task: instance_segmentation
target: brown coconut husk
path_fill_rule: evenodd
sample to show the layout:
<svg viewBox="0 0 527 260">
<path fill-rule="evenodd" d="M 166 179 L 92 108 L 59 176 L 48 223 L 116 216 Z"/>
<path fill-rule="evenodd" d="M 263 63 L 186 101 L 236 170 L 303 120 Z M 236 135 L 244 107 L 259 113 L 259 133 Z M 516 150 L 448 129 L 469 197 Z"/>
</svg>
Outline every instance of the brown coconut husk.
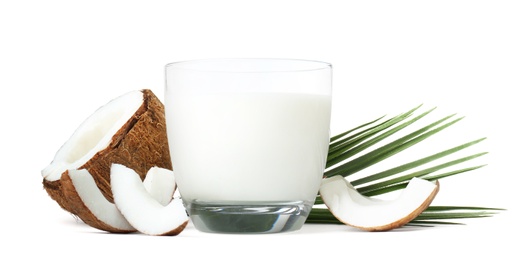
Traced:
<svg viewBox="0 0 527 260">
<path fill-rule="evenodd" d="M 143 181 L 150 168 L 155 166 L 172 170 L 172 166 L 169 153 L 165 119 L 164 106 L 151 90 L 143 89 L 143 103 L 135 113 L 114 135 L 111 142 L 108 146 L 97 153 L 78 169 L 86 169 L 94 178 L 97 185 L 103 194 L 109 201 L 113 203 L 113 198 L 110 185 L 110 166 L 114 163 L 118 163 L 128 167 L 136 171 Z M 62 182 L 60 179 L 55 181 L 49 181 L 43 178 L 43 186 L 50 197 L 58 203 L 60 207 L 74 214 L 75 209 L 78 205 L 71 205 L 71 200 L 62 191 Z"/>
</svg>

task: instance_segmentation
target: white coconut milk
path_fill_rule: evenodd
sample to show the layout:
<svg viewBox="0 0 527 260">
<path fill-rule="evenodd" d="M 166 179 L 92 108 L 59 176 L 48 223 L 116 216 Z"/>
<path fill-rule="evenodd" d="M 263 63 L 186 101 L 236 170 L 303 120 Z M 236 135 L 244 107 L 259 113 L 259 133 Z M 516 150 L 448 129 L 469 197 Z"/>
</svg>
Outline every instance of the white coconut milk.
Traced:
<svg viewBox="0 0 527 260">
<path fill-rule="evenodd" d="M 171 155 L 178 188 L 185 201 L 235 202 L 266 201 L 274 202 L 285 201 L 313 201 L 319 188 L 326 160 L 328 147 L 331 100 L 329 95 L 274 93 L 256 93 L 197 94 L 178 96 L 173 95 L 166 98 L 167 126 Z"/>
</svg>

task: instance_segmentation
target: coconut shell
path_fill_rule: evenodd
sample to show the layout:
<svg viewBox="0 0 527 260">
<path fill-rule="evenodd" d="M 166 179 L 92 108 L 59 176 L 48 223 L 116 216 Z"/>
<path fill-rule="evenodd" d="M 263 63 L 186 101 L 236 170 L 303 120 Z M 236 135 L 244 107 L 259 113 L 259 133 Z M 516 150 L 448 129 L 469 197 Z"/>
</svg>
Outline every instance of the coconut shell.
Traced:
<svg viewBox="0 0 527 260">
<path fill-rule="evenodd" d="M 67 197 L 63 196 L 62 193 L 61 187 L 61 183 L 60 179 L 56 181 L 48 181 L 45 179 L 43 179 L 43 185 L 44 189 L 51 198 L 56 201 L 61 208 L 67 211 L 71 212 L 68 201 Z"/>
<path fill-rule="evenodd" d="M 110 185 L 110 166 L 114 163 L 121 164 L 132 169 L 138 173 L 143 181 L 150 168 L 155 166 L 172 170 L 172 166 L 168 146 L 164 106 L 151 90 L 143 89 L 143 103 L 129 120 L 116 132 L 108 146 L 97 153 L 78 169 L 86 169 L 93 177 L 97 185 L 103 194 L 109 201 L 113 203 L 113 198 Z M 60 207 L 74 214 L 74 209 L 78 205 L 71 205 L 70 200 L 61 190 L 62 180 L 50 181 L 43 179 L 43 186 L 50 197 L 58 203 Z"/>
</svg>

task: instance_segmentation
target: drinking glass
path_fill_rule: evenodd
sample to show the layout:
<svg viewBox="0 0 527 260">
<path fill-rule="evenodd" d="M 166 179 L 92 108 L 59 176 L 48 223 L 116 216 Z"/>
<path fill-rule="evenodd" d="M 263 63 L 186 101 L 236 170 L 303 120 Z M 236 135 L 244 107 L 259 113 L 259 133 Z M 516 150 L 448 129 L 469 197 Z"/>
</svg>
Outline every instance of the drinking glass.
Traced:
<svg viewBox="0 0 527 260">
<path fill-rule="evenodd" d="M 193 224 L 200 231 L 220 233 L 271 233 L 297 230 L 302 227 L 314 203 L 324 173 L 330 136 L 329 130 L 331 109 L 331 84 L 332 70 L 330 64 L 318 61 L 287 59 L 206 59 L 170 63 L 166 67 L 165 107 L 167 130 L 171 160 L 179 192 Z"/>
</svg>

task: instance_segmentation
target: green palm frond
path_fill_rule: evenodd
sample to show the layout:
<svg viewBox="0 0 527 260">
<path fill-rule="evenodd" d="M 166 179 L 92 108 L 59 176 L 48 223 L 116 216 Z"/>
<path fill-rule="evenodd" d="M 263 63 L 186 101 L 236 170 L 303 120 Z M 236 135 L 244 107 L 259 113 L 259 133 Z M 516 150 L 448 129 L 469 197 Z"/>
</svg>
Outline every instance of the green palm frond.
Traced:
<svg viewBox="0 0 527 260">
<path fill-rule="evenodd" d="M 479 218 L 490 217 L 504 209 L 494 208 L 463 206 L 430 206 L 418 216 L 408 223 L 408 225 L 419 225 L 430 226 L 440 224 L 462 224 L 464 223 L 450 221 L 456 219 Z M 307 220 L 307 223 L 330 224 L 342 224 L 339 220 L 335 218 L 329 210 L 325 208 L 313 208 Z"/>
<path fill-rule="evenodd" d="M 462 118 L 454 118 L 455 115 L 448 115 L 381 146 L 380 143 L 400 132 L 431 113 L 435 108 L 426 111 L 415 116 L 413 114 L 422 106 L 420 105 L 400 115 L 384 120 L 384 116 L 371 121 L 332 137 L 330 141 L 326 166 L 325 177 L 340 175 L 347 177 L 362 171 L 423 141 L 458 122 Z M 432 181 L 478 169 L 486 165 L 476 165 L 444 172 L 440 171 L 469 161 L 487 154 L 487 152 L 482 152 L 429 166 L 425 169 L 415 170 L 417 168 L 437 161 L 442 158 L 482 142 L 485 138 L 480 138 L 409 162 L 404 164 L 351 181 L 360 193 L 366 196 L 374 196 L 388 193 L 405 188 L 409 181 L 414 177 L 418 177 Z M 442 224 L 461 224 L 457 222 L 447 221 L 455 219 L 489 217 L 502 209 L 496 208 L 465 206 L 431 206 L 407 225 L 428 226 Z M 327 208 L 315 207 L 308 216 L 307 223 L 342 223 L 331 214 Z M 315 204 L 319 206 L 324 202 L 317 196 Z"/>
</svg>

